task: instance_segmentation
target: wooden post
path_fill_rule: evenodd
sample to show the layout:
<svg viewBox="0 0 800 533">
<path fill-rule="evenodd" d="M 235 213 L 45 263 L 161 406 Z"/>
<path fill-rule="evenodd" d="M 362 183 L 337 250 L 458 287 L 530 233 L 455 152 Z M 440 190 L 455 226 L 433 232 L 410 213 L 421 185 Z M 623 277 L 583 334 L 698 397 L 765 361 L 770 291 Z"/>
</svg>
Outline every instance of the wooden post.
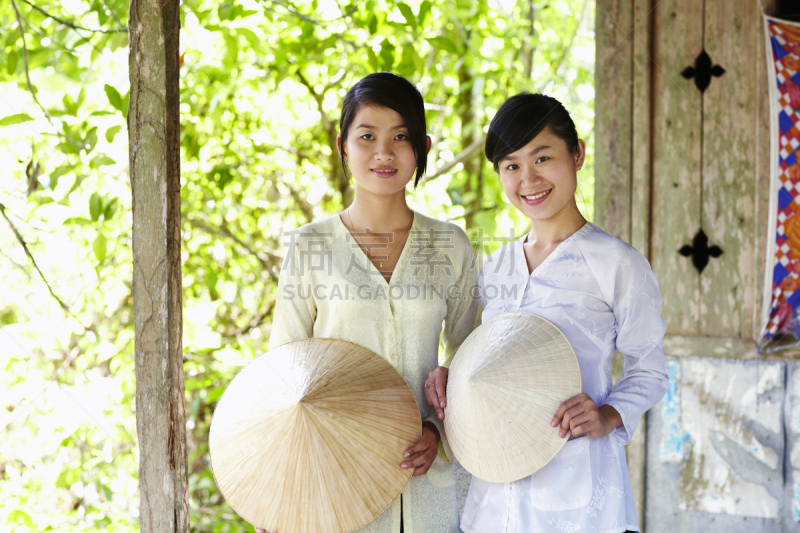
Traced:
<svg viewBox="0 0 800 533">
<path fill-rule="evenodd" d="M 598 0 L 596 4 L 596 27 L 595 110 L 596 114 L 595 129 L 596 146 L 595 165 L 595 222 L 608 233 L 627 242 L 630 240 L 631 166 L 632 44 L 631 38 L 632 18 L 632 0 Z"/>
<path fill-rule="evenodd" d="M 179 13 L 177 0 L 132 0 L 130 7 L 130 47 L 129 68 L 131 94 L 128 118 L 130 175 L 133 198 L 133 287 L 135 334 L 136 407 L 140 459 L 139 472 L 141 499 L 141 532 L 188 532 L 187 464 L 182 343 L 182 321 L 180 207 L 179 104 Z"/>
<path fill-rule="evenodd" d="M 596 6 L 596 97 L 595 222 L 608 233 L 630 243 L 641 253 L 649 258 L 650 242 L 651 163 L 650 150 L 651 126 L 652 27 L 650 13 L 652 9 L 650 0 L 598 0 Z M 626 449 L 626 457 L 640 528 L 645 528 L 645 488 L 646 484 L 645 451 L 646 415 L 640 422 Z M 615 382 L 622 376 L 622 355 L 617 353 L 612 364 Z"/>
</svg>

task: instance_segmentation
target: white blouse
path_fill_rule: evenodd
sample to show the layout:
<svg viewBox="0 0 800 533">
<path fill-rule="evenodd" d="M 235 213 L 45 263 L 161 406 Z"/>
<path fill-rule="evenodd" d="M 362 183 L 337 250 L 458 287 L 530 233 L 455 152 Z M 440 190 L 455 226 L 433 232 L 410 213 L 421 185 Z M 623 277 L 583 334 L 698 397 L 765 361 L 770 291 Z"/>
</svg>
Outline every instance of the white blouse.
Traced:
<svg viewBox="0 0 800 533">
<path fill-rule="evenodd" d="M 467 533 L 506 532 L 614 533 L 639 530 L 623 446 L 628 443 L 642 414 L 661 400 L 669 384 L 661 344 L 666 327 L 659 314 L 661 299 L 657 281 L 646 259 L 629 245 L 608 235 L 591 223 L 586 223 L 581 229 L 565 240 L 529 275 L 523 247 L 525 236 L 495 252 L 485 262 L 479 280 L 483 306 L 483 322 L 503 312 L 522 311 L 541 316 L 558 326 L 574 348 L 581 370 L 582 388 L 598 405 L 611 404 L 620 414 L 624 424 L 602 439 L 587 436 L 569 441 L 550 463 L 529 477 L 510 483 L 491 483 L 473 477 L 461 522 L 461 529 Z M 617 349 L 624 355 L 624 373 L 612 393 L 611 360 Z"/>
<path fill-rule="evenodd" d="M 456 533 L 458 529 L 458 512 L 450 452 L 443 425 L 426 400 L 424 384 L 429 372 L 439 365 L 439 342 L 442 337 L 445 358 L 450 358 L 476 325 L 480 303 L 477 293 L 476 271 L 470 242 L 463 230 L 453 224 L 432 219 L 415 212 L 411 230 L 389 283 L 371 263 L 337 215 L 302 227 L 287 235 L 287 254 L 281 271 L 269 344 L 269 349 L 292 341 L 314 337 L 342 339 L 361 345 L 380 355 L 401 373 L 414 395 L 422 418 L 435 423 L 442 438 L 439 454 L 426 475 L 413 477 L 393 505 L 373 521 L 357 531 L 361 533 L 400 533 L 401 504 L 405 533 Z M 382 251 L 373 249 L 371 255 L 380 255 Z M 404 458 L 398 457 L 398 468 Z"/>
</svg>

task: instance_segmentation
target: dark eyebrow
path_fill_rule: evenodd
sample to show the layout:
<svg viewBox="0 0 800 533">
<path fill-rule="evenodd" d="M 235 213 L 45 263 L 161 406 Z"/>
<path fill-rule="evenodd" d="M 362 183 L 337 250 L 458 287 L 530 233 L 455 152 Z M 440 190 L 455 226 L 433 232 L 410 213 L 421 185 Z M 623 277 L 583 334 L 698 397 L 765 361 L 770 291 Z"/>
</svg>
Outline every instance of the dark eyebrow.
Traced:
<svg viewBox="0 0 800 533">
<path fill-rule="evenodd" d="M 530 156 L 534 156 L 543 150 L 551 148 L 550 146 L 545 145 L 534 148 L 529 154 Z M 511 153 L 500 160 L 500 162 L 501 162 L 508 160 L 512 160 L 516 158 L 511 155 Z"/>
<path fill-rule="evenodd" d="M 362 128 L 367 129 L 377 129 L 377 127 L 375 126 L 365 124 L 361 124 L 356 127 L 356 129 Z M 404 124 L 402 124 L 391 128 L 394 129 L 403 129 L 408 127 Z"/>
</svg>

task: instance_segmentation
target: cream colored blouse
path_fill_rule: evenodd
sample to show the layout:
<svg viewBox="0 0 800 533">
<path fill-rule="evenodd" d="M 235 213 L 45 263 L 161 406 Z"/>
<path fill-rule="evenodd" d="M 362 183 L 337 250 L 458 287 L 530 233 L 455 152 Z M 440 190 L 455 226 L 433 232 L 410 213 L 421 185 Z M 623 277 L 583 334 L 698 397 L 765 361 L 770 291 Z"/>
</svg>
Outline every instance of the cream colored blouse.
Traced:
<svg viewBox="0 0 800 533">
<path fill-rule="evenodd" d="M 422 419 L 435 423 L 442 438 L 439 454 L 426 475 L 413 477 L 399 498 L 384 513 L 357 532 L 362 533 L 400 533 L 401 506 L 405 533 L 453 533 L 458 531 L 458 514 L 450 451 L 443 426 L 426 400 L 424 385 L 428 373 L 439 365 L 439 344 L 441 335 L 445 361 L 450 360 L 462 342 L 475 327 L 480 303 L 476 282 L 476 273 L 470 241 L 458 226 L 432 219 L 415 212 L 411 230 L 389 283 L 369 260 L 337 215 L 304 226 L 286 235 L 287 254 L 281 271 L 269 344 L 270 349 L 292 341 L 313 337 L 336 338 L 359 344 L 382 356 L 401 373 L 415 396 Z"/>
</svg>

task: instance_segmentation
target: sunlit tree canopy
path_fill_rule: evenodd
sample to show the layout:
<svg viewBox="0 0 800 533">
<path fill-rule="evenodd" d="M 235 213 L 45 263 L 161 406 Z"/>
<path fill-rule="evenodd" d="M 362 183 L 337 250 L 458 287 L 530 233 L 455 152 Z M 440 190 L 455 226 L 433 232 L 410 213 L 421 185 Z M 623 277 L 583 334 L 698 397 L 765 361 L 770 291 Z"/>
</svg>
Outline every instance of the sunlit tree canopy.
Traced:
<svg viewBox="0 0 800 533">
<path fill-rule="evenodd" d="M 524 220 L 506 202 L 497 175 L 483 156 L 483 137 L 492 117 L 505 98 L 522 91 L 543 92 L 563 101 L 588 145 L 588 160 L 579 174 L 579 206 L 591 221 L 593 212 L 594 3 L 587 0 L 521 1 L 508 0 L 340 1 L 245 0 L 234 2 L 187 0 L 181 5 L 181 147 L 185 373 L 189 444 L 191 525 L 193 531 L 242 531 L 246 524 L 222 501 L 208 461 L 207 433 L 215 404 L 236 371 L 266 348 L 284 245 L 283 232 L 341 210 L 352 201 L 353 190 L 340 165 L 335 143 L 343 95 L 354 82 L 373 71 L 391 71 L 409 78 L 425 97 L 428 129 L 433 141 L 426 178 L 407 193 L 411 207 L 427 215 L 460 223 L 481 248 L 493 249 L 528 230 Z M 128 3 L 122 0 L 12 0 L 0 13 L 0 231 L 0 350 L 3 440 L 0 445 L 0 528 L 6 531 L 138 531 L 139 498 L 133 362 L 131 208 L 126 117 L 130 90 L 128 78 Z"/>
</svg>

